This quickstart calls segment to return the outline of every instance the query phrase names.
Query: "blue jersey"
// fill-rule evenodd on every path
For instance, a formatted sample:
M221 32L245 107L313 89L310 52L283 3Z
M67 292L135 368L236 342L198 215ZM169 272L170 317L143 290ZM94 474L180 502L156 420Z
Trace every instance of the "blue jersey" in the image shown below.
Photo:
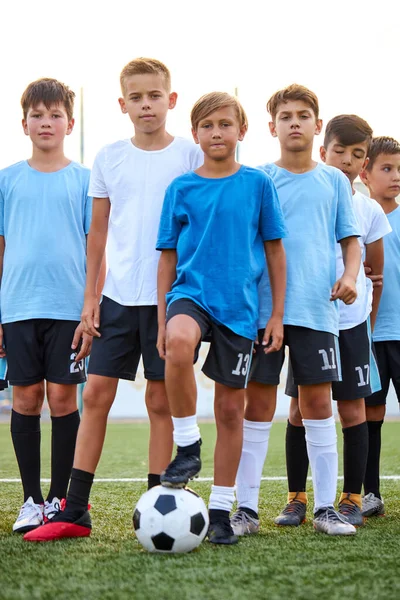
M56 172L40 172L30 167L27 161L22 161L0 171L0 233L5 239L5 249L1 287L1 322L5 323L36 318L47 318L65 320L79 320L82 308L86 273L86 235L89 230L91 215L91 200L88 196L88 190L90 171L75 162Z
M392 231L384 237L384 276L382 296L379 305L375 326L373 333L373 340L377 342L381 341L400 340L400 208L397 208L387 215Z
M339 327L339 311L338 302L330 302L331 289L336 280L336 242L346 237L358 235L358 224L354 213L351 188L348 179L336 168L319 163L314 169L303 174L295 174L272 163L259 167L271 176L277 189L289 235L284 240L287 262L287 287L285 305L284 324L306 327L314 330L325 331L338 335ZM272 302L268 275L265 271L259 288L260 302L259 328L263 328L271 314Z
M265 265L264 241L279 239L285 235L285 228L279 201L272 180L259 170L243 166L234 174L223 178L204 178L192 172L176 178L167 189L161 216L157 246L158 250L177 249L177 278L167 296L167 304L181 298L189 298L206 310L214 321L225 326L237 334L250 339L255 339L257 331L258 305L257 287Z

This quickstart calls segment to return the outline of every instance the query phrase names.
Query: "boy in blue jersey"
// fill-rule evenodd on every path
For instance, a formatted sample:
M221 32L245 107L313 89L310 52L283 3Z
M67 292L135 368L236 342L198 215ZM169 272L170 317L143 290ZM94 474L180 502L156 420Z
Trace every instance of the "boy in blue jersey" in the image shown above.
M24 489L24 502L13 528L14 532L26 532L39 526L56 513L66 492L72 465L79 419L76 400L78 383L85 381L85 358L90 352L91 337L81 332L80 315L83 304L86 264L86 236L89 230L91 215L91 200L88 195L89 170L70 160L64 155L64 138L74 130L73 107L75 94L65 84L53 79L42 79L29 84L22 97L23 129L32 142L32 157L0 171L0 254L2 261L0 347L4 345L8 363L8 378L13 388L13 408L11 418L11 435ZM40 416L45 394L50 408L52 427L52 457L50 489L44 502L40 482Z
M366 411L369 434L369 444L368 457L364 483L364 494L362 510L365 517L384 515L384 503L380 493L379 470L381 443L381 430L385 414L386 399L391 380L400 402L400 232L400 211L396 199L400 194L400 143L389 137L377 137L372 140L368 164L360 176L369 190L371 197L381 206L388 218L392 232L384 238L384 251L385 255L383 289L373 333L373 338L381 381L382 389L366 398Z
M364 398L380 388L379 373L371 350L370 327L368 320L370 313L372 330L375 323L382 287L376 287L373 295L371 280L366 278L363 265L361 265L357 281L357 300L351 305L340 304L339 342L342 370L342 381L332 383L332 396L336 401L343 432L343 486L337 511L356 527L364 525L361 492L365 474L368 454L368 431ZM353 190L353 205L360 230L359 242L361 247L363 260L370 266L372 276L382 275L384 258L383 239L391 230L388 220L382 209L375 201L355 190L353 186L354 181L368 162L368 153L373 131L364 120L355 115L341 115L331 120L326 127L324 143L321 149L321 158L326 164L337 167L348 177ZM288 503L279 516L275 519L275 524L283 526L297 526L305 519L307 502L306 487L308 460L305 443L305 433L298 407L298 391L291 381L290 365L286 393L292 397L286 435L286 458L288 478ZM339 243L337 245L337 277L343 273L343 261Z
M313 92L299 85L293 85L274 94L266 106L273 120L269 123L271 134L279 139L282 157L275 163L262 167L272 178L277 189L288 229L288 235L284 242L288 265L288 278L284 317L285 343L289 347L294 383L299 386L299 407L306 433L307 450L311 465L314 488L314 528L328 534L354 534L356 529L334 510L337 480L337 441L330 396L332 382L340 380L340 360L337 349L339 313L338 299L350 305L356 298L356 280L360 265L360 248L357 240L358 228L352 205L351 189L348 180L338 169L313 162L312 151L314 136L320 133L322 123L319 117L318 100ZM275 411L277 387L284 358L284 351L266 356L258 345L246 395L243 451L237 478L238 511L231 520L238 534L257 530L259 526L257 510L258 493L272 419ZM271 310L271 296L268 277L264 276L260 285L260 306L259 337L263 336L262 323L267 320ZM341 244L345 266L343 275L336 280L336 241Z
M273 299L270 315L262 341L264 350L269 354L281 348L283 331L282 322L285 288L285 258L281 239L286 233L275 188L270 178L260 171L239 164L234 160L237 141L242 140L247 130L247 117L237 99L225 93L215 92L203 96L192 109L191 118L193 136L204 152L204 164L194 172L177 178L167 189L160 224L157 248L162 251L158 274L159 314L159 352L166 362L166 385L174 427L174 440L177 445L177 455L161 476L162 486L183 487L200 471L200 433L196 417L196 391L193 363L202 339L211 339L210 350L202 371L215 382L215 413L217 432L214 466L214 478L209 505L210 522L209 541L219 544L232 544L238 541L230 526L229 516L234 500L234 486L242 445L244 394L257 330L258 308L257 285L262 274L266 255Z
M121 70L120 81L122 95L119 101L122 113L128 115L134 128L133 137L117 141L102 148L97 155L93 166L89 189L93 199L93 216L88 241L88 260L84 307L82 313L83 328L94 337L88 372L88 381L83 394L84 411L78 435L74 461L65 509L48 524L25 536L27 541L46 541L63 537L86 537L92 532L88 503L96 469L102 452L109 412L115 398L119 379L134 381L141 355L147 382L145 398L150 424L148 488L160 484L160 475L171 460L173 446L171 417L164 382L164 363L157 352L157 267L160 253L155 250L160 215L166 189L174 178L199 166L202 162L202 153L192 141L171 135L166 128L167 114L176 106L177 94L171 90L171 76L168 68L157 59L140 57L131 61ZM99 269L107 241L108 270L100 306L95 293Z

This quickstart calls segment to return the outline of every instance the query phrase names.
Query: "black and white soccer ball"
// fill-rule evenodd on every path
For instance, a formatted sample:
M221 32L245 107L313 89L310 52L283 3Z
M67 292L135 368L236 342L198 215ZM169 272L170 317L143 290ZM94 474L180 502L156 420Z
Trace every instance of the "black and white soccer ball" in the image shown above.
M156 486L143 494L136 505L133 516L133 524L138 540L145 549L151 552L176 553L182 553L189 552L198 546L203 540L207 532L209 523L208 512L204 502L201 497L188 488L182 489L167 488L162 486Z

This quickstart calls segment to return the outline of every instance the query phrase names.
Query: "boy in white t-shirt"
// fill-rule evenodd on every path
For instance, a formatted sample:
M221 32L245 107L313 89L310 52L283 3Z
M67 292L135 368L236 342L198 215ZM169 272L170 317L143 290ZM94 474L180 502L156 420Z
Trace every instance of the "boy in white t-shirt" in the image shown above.
M93 218L88 241L88 260L85 302L82 317L83 329L95 337L89 367L89 375L83 398L84 407L65 510L48 526L36 530L36 536L26 536L30 540L43 541L64 537L81 537L91 535L88 501L94 474L102 451L108 414L115 397L119 379L134 380L139 360L142 355L147 386L145 398L150 421L150 438L148 488L159 484L161 473L170 462L173 447L172 424L164 382L164 362L157 352L157 268L159 253L155 249L159 222L165 191L174 178L198 167L203 161L203 156L194 143L171 135L166 130L167 112L175 107L178 94L171 92L170 73L164 64L154 59L138 58L126 65L120 76L122 95L119 101L122 112L129 115L135 130L134 137L105 146L96 156L90 183L90 192L93 197ZM108 271L100 307L95 294L96 283L107 240Z
M366 470L368 451L368 428L366 417L365 398L380 388L379 374L371 346L371 328L374 328L382 287L376 287L373 294L371 280L367 278L362 264L357 279L357 300L351 305L340 304L339 342L342 373L342 381L333 383L332 388L333 399L337 401L338 412L343 430L343 489L339 501L339 513L355 526L363 525L361 490ZM361 247L363 260L372 270L371 275L380 275L383 271L383 237L392 230L382 208L377 203L354 188L354 181L368 162L368 152L372 137L372 130L366 121L355 115L341 115L334 118L327 124L321 158L326 164L337 167L348 177L353 189L353 205L360 228L359 242ZM286 393L292 397L286 437L286 455L289 493L287 505L274 522L279 525L299 525L305 517L307 499L306 484L308 461L305 445L305 434L298 408L297 389L291 382L290 365ZM343 272L343 260L339 246L337 252L337 277Z

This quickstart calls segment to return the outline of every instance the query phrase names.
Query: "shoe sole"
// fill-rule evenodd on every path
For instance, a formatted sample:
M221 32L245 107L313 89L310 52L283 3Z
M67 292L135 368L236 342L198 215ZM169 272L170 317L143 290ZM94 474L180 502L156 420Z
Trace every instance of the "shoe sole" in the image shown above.
M385 517L386 515L386 513L380 513L372 512L368 511L368 514L364 513L363 512L363 517L366 519L372 517Z
M200 474L196 473L198 474L191 476L186 479L182 481L180 481L160 480L161 485L164 487L179 489L185 488L188 485L189 481L193 481L193 480L198 478Z
M322 533L326 535L335 536L348 536L355 535L356 533L356 531L343 532L331 533L318 529L316 525L313 525L314 528L317 533Z
M24 534L31 531L36 529L43 525L39 524L38 525L30 526L24 526L20 528L16 529L13 529L13 533L20 534Z
M304 519L297 524L298 523L278 523L274 522L274 524L278 527L297 527L301 525L307 521L305 517Z
M83 526L72 523L67 523L59 523L49 524L42 527L42 531L26 533L23 538L25 541L40 542L52 541L66 538L87 537L91 535L91 529Z

